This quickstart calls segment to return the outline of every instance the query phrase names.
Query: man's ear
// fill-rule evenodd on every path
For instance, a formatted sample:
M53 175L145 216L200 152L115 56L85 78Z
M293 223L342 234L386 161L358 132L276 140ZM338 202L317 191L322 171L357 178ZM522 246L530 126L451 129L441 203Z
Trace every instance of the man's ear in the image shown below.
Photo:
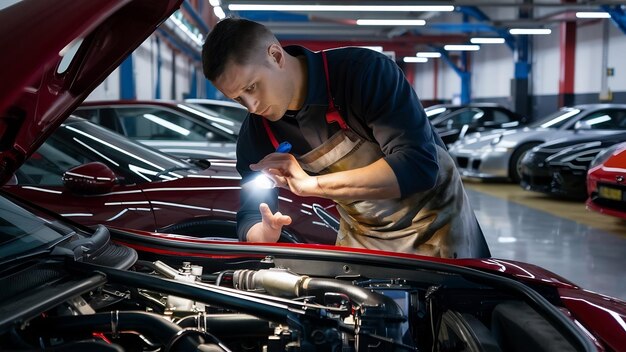
M270 61L271 60L277 63L280 68L284 67L285 61L285 54L282 48L279 44L275 43L272 43L268 48L268 53L270 57Z

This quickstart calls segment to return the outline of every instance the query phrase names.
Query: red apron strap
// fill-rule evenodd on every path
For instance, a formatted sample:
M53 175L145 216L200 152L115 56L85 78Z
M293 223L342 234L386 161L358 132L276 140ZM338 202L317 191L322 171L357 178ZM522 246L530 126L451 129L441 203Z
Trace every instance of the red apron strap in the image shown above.
M323 62L326 81L329 106L328 110L326 114L326 119L328 123L337 122L342 129L347 129L348 127L344 120L338 112L334 105L334 101L333 101L330 88L329 77L328 65L326 56L325 51L321 51Z
M271 129L268 122L265 118L261 117L261 118L267 134L274 148L277 148L279 144L275 136L271 130Z

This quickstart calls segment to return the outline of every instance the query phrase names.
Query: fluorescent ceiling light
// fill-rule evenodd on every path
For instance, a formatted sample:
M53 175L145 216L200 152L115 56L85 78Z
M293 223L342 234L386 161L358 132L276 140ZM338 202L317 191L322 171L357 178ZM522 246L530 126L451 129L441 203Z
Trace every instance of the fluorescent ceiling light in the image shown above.
M439 58L441 57L441 53L437 52L417 52L416 55L416 57L425 58Z
M213 11L216 17L218 17L220 20L225 18L226 17L225 13L221 7L219 6L217 6L213 8Z
M221 0L209 0L209 4L214 7L220 6L221 4Z
M609 13L605 12L577 12L576 15L577 18L611 18L611 16Z
M447 51L476 51L480 49L480 45L445 45L444 48Z
M509 30L509 33L513 35L546 35L551 33L551 29L533 28L515 28Z
M473 44L500 44L505 43L505 39L503 38L471 38L470 41Z
M311 12L315 11L334 12L359 11L368 12L425 12L430 11L447 12L454 11L454 6L450 5L431 6L417 5L296 5L274 4L229 4L228 9L232 11L292 11Z
M168 18L181 30L195 43L201 47L203 43L201 34L196 35L183 23L177 18L173 15L172 15Z
M427 58L417 57L404 57L403 60L404 62L409 63L424 63L428 61L428 59Z
M381 26L422 26L426 24L425 20L400 20L370 19L357 19L356 24L358 25Z

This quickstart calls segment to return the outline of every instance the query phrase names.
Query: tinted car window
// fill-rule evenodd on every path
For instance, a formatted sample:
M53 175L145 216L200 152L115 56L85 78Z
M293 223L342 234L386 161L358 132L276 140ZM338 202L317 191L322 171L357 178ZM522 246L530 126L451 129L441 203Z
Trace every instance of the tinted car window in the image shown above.
M71 168L82 164L89 161L84 156L75 154L72 157L63 151L62 143L58 139L49 138L20 168L17 174L17 178L18 184L23 184L57 186L62 186L62 176L64 172Z
M242 123L244 121L248 114L247 110L234 107L226 106L215 105L203 104L195 104L199 105L208 111L218 116L223 116Z
M207 129L200 125L196 124L180 115L169 111L148 107L141 107L139 108L125 108L117 109L117 113L125 130L128 137L134 139L149 139L170 140L175 141L179 140L192 141L207 141L207 135L211 135L219 139L219 137Z
M575 108L563 108L559 110L538 121L531 124L527 127L534 128L553 128L557 129L560 128L571 121L572 117L573 118L582 112L582 110Z
M466 125L470 125L474 124L486 114L483 110L475 108L469 109L463 109L459 111L451 113L448 118L441 122L436 125L441 126L457 128Z
M493 110L492 119L493 123L497 124L501 124L509 122L513 121L512 120L508 114L503 111L499 110Z
M618 129L626 129L626 110L618 109L608 109L604 110L600 110L589 115L580 120L582 122L590 129L607 129L611 130Z
M138 143L133 143L126 138L101 127L88 122L84 121L78 123L63 124L26 162L17 172L18 184L53 185L62 185L61 175L72 167L96 160L107 165L119 176L123 178L121 181L128 184L171 179L176 176L168 172L163 174L163 170L196 169L198 168Z

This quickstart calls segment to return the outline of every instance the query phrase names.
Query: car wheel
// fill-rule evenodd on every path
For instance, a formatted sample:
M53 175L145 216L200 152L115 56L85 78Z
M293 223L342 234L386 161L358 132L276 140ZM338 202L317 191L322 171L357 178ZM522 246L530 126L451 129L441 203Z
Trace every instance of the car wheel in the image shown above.
M528 143L521 146L516 149L512 155L509 164L509 176L512 182L519 184L521 180L522 176L521 169L521 163L526 153L536 146L540 144L536 142L534 143Z

